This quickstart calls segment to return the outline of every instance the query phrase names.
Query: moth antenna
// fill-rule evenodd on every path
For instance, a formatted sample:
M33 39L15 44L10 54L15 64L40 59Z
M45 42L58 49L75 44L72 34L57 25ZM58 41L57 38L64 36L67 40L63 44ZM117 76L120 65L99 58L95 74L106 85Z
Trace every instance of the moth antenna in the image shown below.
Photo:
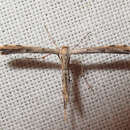
M53 44L55 45L58 50L59 48L56 43L54 39L52 37L48 30L47 26L45 25L43 26L45 27L47 34L48 32L48 36L51 41L52 39Z
M89 38L89 34L92 32L89 32L79 40L81 41L72 48L74 48L78 47L83 40L87 38L87 39L91 39Z

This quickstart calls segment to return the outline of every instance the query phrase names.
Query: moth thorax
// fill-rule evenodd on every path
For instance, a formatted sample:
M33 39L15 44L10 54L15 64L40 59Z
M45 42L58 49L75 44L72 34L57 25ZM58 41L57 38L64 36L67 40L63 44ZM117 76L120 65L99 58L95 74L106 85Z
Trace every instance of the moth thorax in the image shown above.
M61 54L67 54L69 49L69 47L67 46L62 46L61 50L60 51Z

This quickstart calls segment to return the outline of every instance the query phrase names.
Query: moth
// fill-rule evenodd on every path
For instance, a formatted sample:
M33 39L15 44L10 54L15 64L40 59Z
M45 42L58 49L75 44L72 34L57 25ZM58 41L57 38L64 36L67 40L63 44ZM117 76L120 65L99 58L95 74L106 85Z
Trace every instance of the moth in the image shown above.
M39 53L43 54L47 53L48 54L42 57L43 59L47 56L51 54L53 54L57 55L60 60L61 64L62 74L62 82L63 90L62 90L64 105L64 120L66 120L66 113L67 105L69 101L69 67L70 59L71 55L83 54L94 53L109 53L126 54L130 54L130 46L124 45L117 45L103 46L87 48L75 49L70 49L69 46L63 46L60 48L59 48L54 40L51 36L46 25L44 25L50 39L56 47L55 49L45 48L31 46L15 45L12 44L0 45L0 51L2 55L16 54L21 53Z
M10 44L8 45L0 45L0 50L2 55L16 54L19 53L39 53L43 54L46 53L50 55L50 54L54 54L58 56L60 60L61 64L62 72L62 80L63 92L62 90L64 105L64 118L66 121L66 113L67 105L69 101L69 90L68 92L69 84L69 68L70 59L71 55L83 54L94 53L109 53L126 54L130 54L130 46L124 45L117 45L103 46L87 48L75 49L71 49L67 46L63 46L60 48L57 47L56 49L44 48L31 46L15 45Z

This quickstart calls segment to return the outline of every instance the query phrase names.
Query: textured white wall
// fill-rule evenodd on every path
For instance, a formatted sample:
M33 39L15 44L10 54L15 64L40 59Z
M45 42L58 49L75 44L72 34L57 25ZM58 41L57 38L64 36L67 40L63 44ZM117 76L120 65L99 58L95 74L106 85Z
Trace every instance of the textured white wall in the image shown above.
M102 130L129 130L130 128L130 78L130 55L106 54L90 54L86 55L72 56L72 63L77 62L77 64L73 65L71 78L70 91L70 103L68 106L68 121L64 123L63 112L63 107L61 77L60 63L58 58L54 55L48 56L45 60L39 59L25 59L28 58L39 58L43 55L35 54L25 54L19 55L0 56L0 130L62 130ZM67 45L73 48L78 44L78 48L85 47L98 46L116 44L125 44L130 45L130 0L48 0L0 0L0 44L10 44L31 45L45 47L56 48L49 38L44 26L45 24L47 26L49 31L59 47L63 45ZM87 80L94 90L94 93L89 89L86 80ZM81 66L84 67L83 77L81 77Z

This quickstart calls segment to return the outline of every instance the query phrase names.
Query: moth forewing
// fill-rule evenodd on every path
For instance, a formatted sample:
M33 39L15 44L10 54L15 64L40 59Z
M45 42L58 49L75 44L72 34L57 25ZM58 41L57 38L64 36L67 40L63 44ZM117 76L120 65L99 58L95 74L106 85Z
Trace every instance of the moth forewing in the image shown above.
M46 53L55 54L59 54L59 49L55 49L45 48L38 47L28 46L17 45L13 45L9 44L10 45L1 45L0 48L1 54L5 55L3 54L8 54L23 53Z
M124 45L112 45L108 46L103 46L95 47L87 48L75 49L70 51L70 54L78 54L93 53L110 53L125 54L130 54L130 46Z

